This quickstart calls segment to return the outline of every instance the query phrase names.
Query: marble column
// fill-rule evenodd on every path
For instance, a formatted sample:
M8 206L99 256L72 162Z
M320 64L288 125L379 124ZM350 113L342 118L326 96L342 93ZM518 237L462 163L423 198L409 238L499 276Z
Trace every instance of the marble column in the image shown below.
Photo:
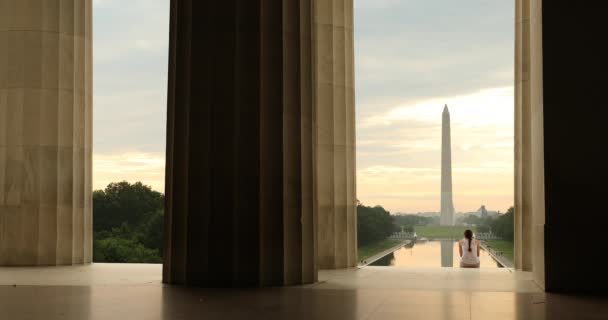
M21 266L81 264L91 262L92 252L91 182L92 106L92 0L0 0L0 265Z
M608 290L608 276L603 258L606 246L606 229L608 218L604 205L608 175L605 152L608 129L606 122L608 112L604 104L606 97L606 72L608 65L604 41L597 41L605 37L605 12L601 2L579 2L543 1L541 6L539 0L532 2L530 15L531 37L533 52L538 52L542 43L542 99L531 97L532 105L542 100L545 198L544 241L544 267L546 290L550 292L571 293L586 293L594 295L605 295ZM538 13L542 11L542 37L535 37L534 31L541 26L540 21L533 21ZM540 67L535 65L534 55L531 61L532 78ZM536 269L536 254L532 261Z
M324 269L347 268L357 266L357 247L355 145L354 56L353 23L353 0L331 0L329 1L315 1L314 18L315 50L314 86L315 94L315 117L316 121L315 134L315 202L318 215L318 255L319 267Z
M542 40L542 9L540 0L516 0L516 13L515 78L515 219L514 223L515 243L515 268L527 271L532 271L538 284L544 287L544 235L545 205L544 174L545 170L543 120L543 63Z
M313 197L313 136L312 39L312 0L247 0L215 1L171 0L171 11L167 143L165 244L163 283L184 284L212 287L275 286L311 283L317 280L315 243L316 225Z

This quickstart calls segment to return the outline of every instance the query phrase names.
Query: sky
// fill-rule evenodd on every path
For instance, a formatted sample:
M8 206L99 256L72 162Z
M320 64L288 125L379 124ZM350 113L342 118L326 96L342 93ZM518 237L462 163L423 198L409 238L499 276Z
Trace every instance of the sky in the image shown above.
M110 182L126 180L131 182L140 181L160 191L164 191L164 178L166 123L166 108L169 17L169 0L93 0L94 8L94 123L93 188L102 189Z
M514 0L467 0L455 2L451 0L355 0L355 49L357 132L357 194L360 201L367 205L381 205L392 212L437 212L440 206L441 118L443 106L447 103L451 116L453 191L455 211L476 211L483 203L488 209L504 211L513 204L513 140Z
M431 212L439 210L440 187L441 114L444 105L448 104L451 113L454 203L456 211L472 211L484 204L491 210L505 211L513 202L513 103L514 1L500 0L355 0L355 44L357 147L357 198L366 205L381 205L391 212ZM160 191L164 190L164 173L169 0L94 0L94 189L101 189L113 181L141 181Z

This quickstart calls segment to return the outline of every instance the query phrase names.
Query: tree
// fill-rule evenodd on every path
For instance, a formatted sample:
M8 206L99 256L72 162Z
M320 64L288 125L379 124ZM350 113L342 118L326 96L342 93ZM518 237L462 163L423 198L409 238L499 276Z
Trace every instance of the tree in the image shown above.
M473 214L469 214L462 219L462 222L471 225L480 225L483 219Z
M492 231L497 235L505 240L509 241L513 241L514 237L514 229L513 231L514 223L514 207L510 207L505 214L502 215L492 222Z
M132 184L124 182L112 183L104 190L98 190L93 193L94 237L94 254L93 258L95 262L134 262L157 263L162 261L163 241L163 208L164 196L139 182Z
M357 205L357 233L358 245L360 246L382 240L388 237L397 229L394 223L393 217L382 206L369 207L362 205Z
M98 190L93 192L93 211L94 217L93 222L95 231L110 230L113 228L119 227L125 222L132 226L140 224L147 220L158 210L163 208L164 198L162 194L139 182L132 184L125 181L116 183L110 183L105 190Z
M141 244L127 239L112 237L94 241L94 252L95 262L129 263L161 263L162 260L157 250L147 248Z
M412 225L404 225L403 228L403 232L413 233L415 230L414 226Z
M480 233L486 233L490 231L492 229L487 225L479 225L476 227L476 231Z
M402 215L397 215L393 216L396 224L400 226L424 226L429 225L434 223L433 218L410 214L400 214Z
M141 235L140 242L147 247L155 249L159 251L161 258L163 255L163 238L164 216L164 210L157 210L139 229L139 234Z

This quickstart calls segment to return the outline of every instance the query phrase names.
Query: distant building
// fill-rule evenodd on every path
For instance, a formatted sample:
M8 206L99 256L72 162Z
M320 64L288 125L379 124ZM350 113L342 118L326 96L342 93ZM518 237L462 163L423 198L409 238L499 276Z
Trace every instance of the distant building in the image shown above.
M454 209L452 191L452 170L451 151L450 114L447 105L444 106L442 117L442 142L441 165L441 204L440 225L445 226L454 226Z
M487 218L488 216L488 211L486 209L485 205L482 205L478 211L479 211L481 217L483 218Z

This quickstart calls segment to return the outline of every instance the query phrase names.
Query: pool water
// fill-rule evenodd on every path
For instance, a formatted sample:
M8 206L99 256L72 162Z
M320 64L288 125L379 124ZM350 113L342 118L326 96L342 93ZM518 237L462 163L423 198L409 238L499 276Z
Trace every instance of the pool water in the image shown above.
M398 266L421 267L459 267L460 259L457 241L447 240L439 241L418 241L407 245L382 258L371 264L373 266ZM501 268L502 266L493 259L483 248L480 252L480 268Z

